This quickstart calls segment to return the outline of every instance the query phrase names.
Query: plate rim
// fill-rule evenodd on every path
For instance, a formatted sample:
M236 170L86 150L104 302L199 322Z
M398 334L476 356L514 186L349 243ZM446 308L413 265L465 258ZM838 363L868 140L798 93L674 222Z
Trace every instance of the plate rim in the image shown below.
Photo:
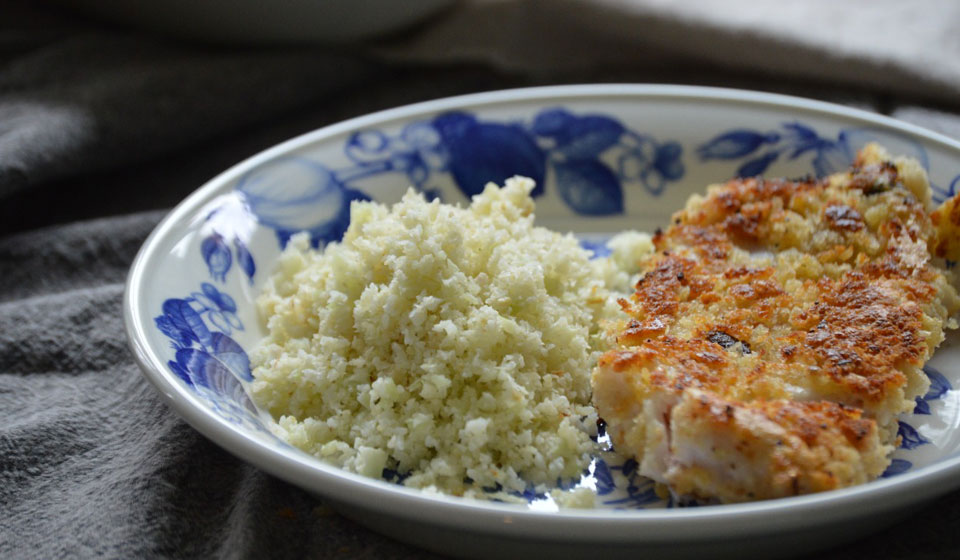
M123 313L127 343L142 373L175 412L202 435L239 458L281 479L331 499L389 516L401 516L452 528L463 528L464 521L470 521L473 532L570 541L647 542L674 540L681 532L688 541L825 525L853 517L884 512L943 494L960 485L960 454L900 475L841 490L766 501L693 508L635 510L562 509L558 512L530 511L526 506L491 502L433 494L350 473L302 453L275 448L244 434L240 428L216 416L174 378L148 344L143 326L150 321L139 308L145 272L157 256L160 241L243 173L276 157L355 129L461 108L477 109L494 105L539 101L632 98L717 102L790 109L861 122L923 138L960 155L960 143L937 132L868 111L795 96L738 89L662 84L588 84L510 89L448 97L396 107L341 121L297 136L259 152L224 170L190 194L162 219L141 246L129 270L124 288ZM697 523L697 535L688 534L691 523Z

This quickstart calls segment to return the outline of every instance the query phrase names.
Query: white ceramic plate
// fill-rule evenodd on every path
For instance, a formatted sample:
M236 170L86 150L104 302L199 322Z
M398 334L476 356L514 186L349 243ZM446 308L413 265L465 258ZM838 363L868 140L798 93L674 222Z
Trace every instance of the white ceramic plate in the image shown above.
M124 313L130 344L147 378L191 425L229 451L275 475L323 496L346 514L386 534L431 549L464 556L593 556L601 546L603 556L657 554L661 557L768 556L797 554L861 535L910 511L906 509L960 485L960 377L960 347L951 336L927 368L934 387L901 423L905 442L888 473L878 481L847 490L750 504L676 508L657 499L629 462L609 456L595 462L586 481L598 490L596 510L557 510L549 501L534 496L528 506L436 496L341 471L281 442L267 429L270 419L251 404L243 388L250 379L248 352L264 334L251 303L291 233L306 230L317 244L339 238L347 225L349 201L360 197L395 203L409 185L449 202L464 202L486 182L521 173L538 179L537 217L540 224L562 231L573 231L599 253L611 232L661 226L691 193L736 174L794 176L845 169L862 143L878 139L893 152L915 156L928 169L938 201L950 196L960 181L960 143L882 116L798 98L731 90L669 86L598 85L527 89L472 95L418 104L350 120L290 140L233 167L203 186L168 215L144 244L129 274Z

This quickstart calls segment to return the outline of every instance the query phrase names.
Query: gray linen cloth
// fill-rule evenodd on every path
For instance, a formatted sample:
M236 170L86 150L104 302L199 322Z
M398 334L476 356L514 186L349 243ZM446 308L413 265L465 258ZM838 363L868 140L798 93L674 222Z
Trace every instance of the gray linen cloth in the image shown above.
M241 462L198 434L170 411L140 374L126 348L121 315L123 280L137 249L168 208L218 171L280 140L347 117L415 101L474 91L563 82L613 81L701 83L793 92L885 112L960 137L957 41L942 31L957 19L953 4L923 4L943 10L941 20L925 13L922 22L897 35L899 23L872 13L866 18L881 39L863 38L863 20L849 29L858 36L843 40L843 26L825 16L854 13L850 7L820 13L790 2L791 12L817 38L791 31L783 13L740 0L736 13L708 13L705 2L539 2L502 0L469 2L423 27L365 48L210 46L167 39L81 19L57 9L19 2L0 4L0 121L0 558L140 557L345 558L422 558L431 554L380 536L334 513L323 501ZM960 493L954 493L924 507L882 533L822 554L816 558L951 558L959 547ZM562 64L571 47L550 29L588 44ZM750 49L750 58L720 58L721 50ZM777 59L793 51L806 62L793 67ZM515 35L530 28L543 31L542 42ZM655 61L636 54L615 59L608 53L657 52ZM900 42L873 53L871 44ZM669 40L699 34L697 41ZM762 46L778 45L766 58ZM463 33L467 21L479 32Z

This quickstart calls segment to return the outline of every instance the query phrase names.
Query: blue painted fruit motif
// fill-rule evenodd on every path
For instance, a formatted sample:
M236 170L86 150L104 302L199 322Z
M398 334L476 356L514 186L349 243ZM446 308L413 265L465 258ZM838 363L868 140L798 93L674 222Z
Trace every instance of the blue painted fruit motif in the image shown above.
M313 246L340 239L349 224L349 207L352 200L370 200L365 194L345 187L329 169L313 161L297 157L282 157L255 169L240 179L236 189L243 194L251 211L261 223L275 230L281 246L285 246L290 237L295 233L304 231L309 233Z

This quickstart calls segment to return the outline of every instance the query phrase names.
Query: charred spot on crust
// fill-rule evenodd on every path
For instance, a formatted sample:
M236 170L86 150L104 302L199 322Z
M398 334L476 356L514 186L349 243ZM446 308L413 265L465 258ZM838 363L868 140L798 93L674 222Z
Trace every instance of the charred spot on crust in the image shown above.
M886 161L876 165L858 166L854 167L851 171L851 175L850 188L860 190L866 195L874 195L889 191L897 184L898 178L898 171L895 165L891 162Z
M736 338L729 334L719 330L712 330L706 333L706 339L709 341L719 345L724 349L728 349L738 343L741 345L743 354L751 354L751 349L749 344Z
M853 208L849 206L841 204L833 204L824 209L824 216L831 229L843 231L858 231L864 228L864 223L863 218L859 212Z

